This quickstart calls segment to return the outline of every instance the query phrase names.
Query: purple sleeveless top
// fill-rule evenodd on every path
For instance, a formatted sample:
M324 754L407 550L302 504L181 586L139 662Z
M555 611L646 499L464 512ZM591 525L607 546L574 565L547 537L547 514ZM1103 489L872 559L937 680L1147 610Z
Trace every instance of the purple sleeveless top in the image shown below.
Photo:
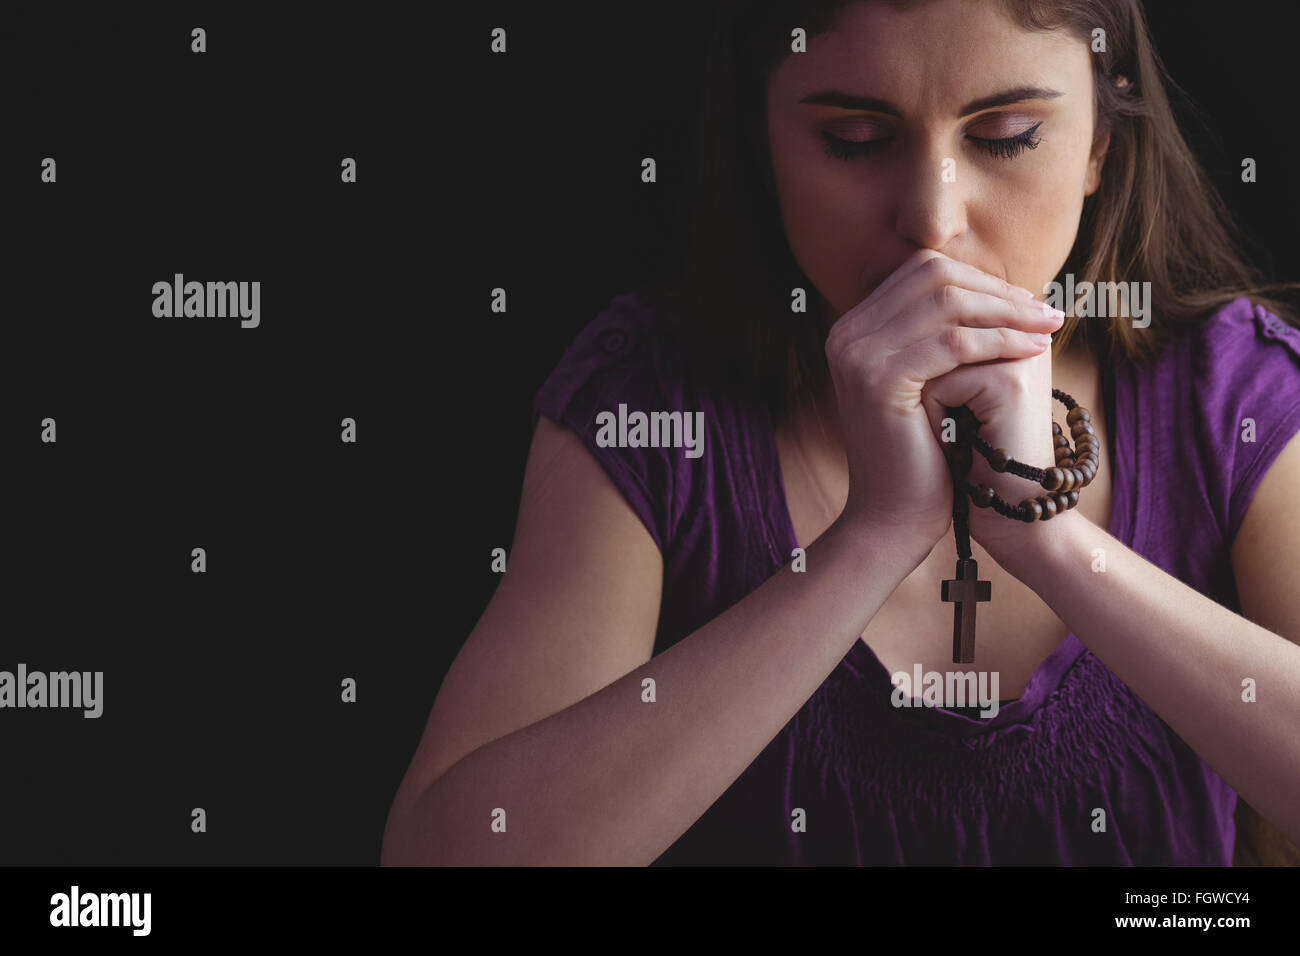
M1022 696L988 720L941 708L894 708L890 674L861 639L741 776L653 865L1232 865L1236 793L1071 633L1035 670ZM577 433L646 526L664 558L664 589L654 651L656 655L723 612L782 568L797 545L785 500L772 421L766 412L717 400L657 331L654 314L636 294L621 295L582 329L538 392L532 409ZM1264 472L1300 426L1300 332L1241 297L1177 335L1154 364L1142 368L1122 358L1103 372L1114 481L1111 534L1150 562L1240 614L1228 550ZM703 455L691 459L681 447L600 447L596 415L624 403L632 411L704 412ZM793 809L806 811L806 832L791 831ZM1106 831L1093 833L1094 808L1105 809ZM1246 417L1255 421L1255 442L1241 440Z

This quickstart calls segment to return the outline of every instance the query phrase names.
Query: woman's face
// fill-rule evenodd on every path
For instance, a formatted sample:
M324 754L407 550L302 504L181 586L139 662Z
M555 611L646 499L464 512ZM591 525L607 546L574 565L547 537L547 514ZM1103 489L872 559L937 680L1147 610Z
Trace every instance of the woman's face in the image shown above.
M767 92L767 130L771 156L770 187L775 190L788 242L800 266L836 318L856 305L918 248L932 249L1038 293L1059 273L1076 237L1084 197L1096 189L1106 138L1094 144L1093 74L1088 43L1063 33L1026 32L1005 17L998 2L931 0L902 13L882 3L850 3L833 32L808 39L808 52L787 55L771 76Z

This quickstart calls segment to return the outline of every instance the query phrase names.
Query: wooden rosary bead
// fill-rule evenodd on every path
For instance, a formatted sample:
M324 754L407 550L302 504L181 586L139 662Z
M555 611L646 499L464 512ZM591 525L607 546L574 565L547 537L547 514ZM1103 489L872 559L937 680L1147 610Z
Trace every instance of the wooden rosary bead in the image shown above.
M1089 411L1076 403L1068 394L1054 388L1051 396L1067 406L1067 420L1074 447L1057 422L1051 422L1056 467L1041 470L1016 461L1005 448L993 448L978 436L978 421L968 422L960 430L962 454L954 462L963 472L972 462L972 450L979 449L995 472L1002 473L1010 468L1020 476L1039 475L1039 482L1046 494L1024 499L1015 507L997 496L993 488L985 484L973 485L964 480L955 498L953 515L959 553L964 549L969 553L969 529L963 524L968 496L980 508L994 506L1000 515L1027 523L1037 520L1045 521L1078 505L1080 488L1089 483L1096 472L1100 442L1092 425ZM953 663L971 662L974 658L976 602L990 600L990 582L979 580L974 558L958 559L956 579L942 581L942 600L954 603Z
M1039 483L1046 494L1022 500L1013 513L1009 510L1002 513L1023 521L1047 520L1077 506L1080 489L1091 483L1097 472L1100 441L1091 422L1090 412L1080 405L1068 411L1066 418L1075 447L1057 422L1052 422L1053 443L1056 467L1045 469ZM995 448L985 457L994 472L1003 473L1014 460L1005 448ZM976 507L989 508L997 498L996 492L989 485L979 484L970 496Z
M1076 439L1076 443L1079 438L1084 435L1095 435L1095 430L1091 423L1086 421L1082 421L1075 424L1071 427L1071 436Z

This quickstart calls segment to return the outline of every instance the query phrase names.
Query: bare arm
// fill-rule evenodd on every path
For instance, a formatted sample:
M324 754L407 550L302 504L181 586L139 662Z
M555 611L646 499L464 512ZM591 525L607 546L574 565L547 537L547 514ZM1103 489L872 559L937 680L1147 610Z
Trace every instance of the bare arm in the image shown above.
M382 847L384 864L499 865L645 865L657 858L709 808L786 724L848 652L887 597L929 552L929 546L843 517L807 549L807 572L794 573L788 565L733 607L651 660L663 560L646 530L575 436L543 419L530 454L518 528L507 574L466 647L476 675L444 683L420 748L391 811ZM455 746L452 724L467 728L488 718L438 719L439 704L447 693L477 699L488 709L511 706L516 692L530 697L533 716L500 733L479 731L490 742ZM526 673L512 663L518 652L547 668ZM517 674L518 686L508 686L492 675L502 664ZM642 678L654 678L657 701L642 701ZM492 832L494 809L506 810L506 832ZM576 643L561 636L575 631L591 635ZM553 674L558 687L540 688ZM586 684L571 678L585 670Z
M1030 334L1059 327L1063 315L1046 315L1031 293L931 250L921 248L832 326L824 346L848 463L849 491L841 517L807 549L807 571L794 573L788 566L718 617L651 660L662 585L662 559L651 536L574 434L542 419L529 456L509 571L449 672L389 816L382 854L384 863L511 864L650 864L678 839L742 773L843 659L887 598L951 528L953 489L937 438L942 411L923 385L964 365L1041 354L1047 344ZM640 685L647 676L655 680L657 701L643 702ZM504 833L489 827L498 807L507 814Z
M1300 558L1300 510L1293 490L1300 481L1300 437L1293 439L1261 483L1231 550L1244 610L1260 623L1229 610L1141 557L1076 511L1039 528L1015 551L994 555L997 562L1032 587L1097 657L1144 700L1216 772L1292 842L1300 842L1300 632L1300 600L1286 579ZM1106 573L1097 573L1097 549L1104 551ZM1256 686L1257 698L1246 696L1247 678Z

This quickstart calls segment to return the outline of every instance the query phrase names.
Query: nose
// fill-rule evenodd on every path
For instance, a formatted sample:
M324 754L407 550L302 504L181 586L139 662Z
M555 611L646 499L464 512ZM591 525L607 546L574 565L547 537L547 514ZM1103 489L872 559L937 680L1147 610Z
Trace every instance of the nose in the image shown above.
M896 195L896 229L899 235L918 247L940 250L966 229L965 195L961 169L955 157L945 156L932 149L920 149L903 165Z

